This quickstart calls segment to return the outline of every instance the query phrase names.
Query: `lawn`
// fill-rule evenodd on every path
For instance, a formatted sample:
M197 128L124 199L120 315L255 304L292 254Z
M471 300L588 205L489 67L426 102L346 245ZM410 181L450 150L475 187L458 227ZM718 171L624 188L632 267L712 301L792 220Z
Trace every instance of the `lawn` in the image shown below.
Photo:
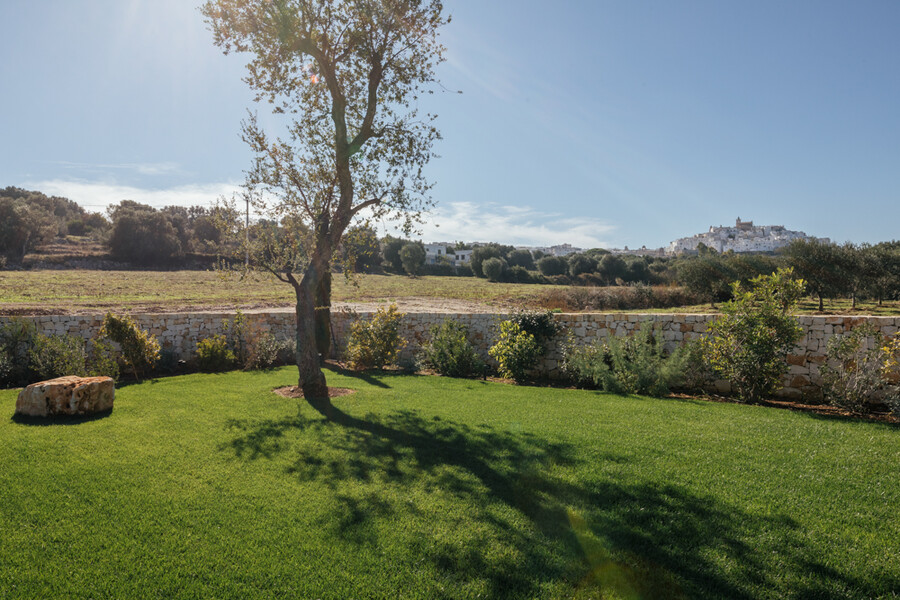
M295 382L295 368L266 372L187 375L121 387L112 415L94 420L51 425L0 421L0 596L4 598L752 598L900 598L900 477L900 429L884 424L831 419L782 410L701 401L619 397L588 391L517 387L495 383L422 376L329 374L329 384L358 390L334 400L336 409L326 418L301 402L275 396L270 389ZM17 391L0 391L0 412L11 416Z

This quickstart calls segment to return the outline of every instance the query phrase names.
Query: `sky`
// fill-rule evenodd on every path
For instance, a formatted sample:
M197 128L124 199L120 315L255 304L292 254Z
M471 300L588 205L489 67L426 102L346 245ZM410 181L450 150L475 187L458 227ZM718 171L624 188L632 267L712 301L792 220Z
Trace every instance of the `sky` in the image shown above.
M900 2L808 0L739 2L671 0L444 0L452 21L442 32L447 61L437 70L444 90L423 99L421 109L436 113L443 138L428 169L436 204L420 234L427 241L486 241L535 246L569 243L581 247L654 247L740 218L764 225L778 224L837 241L876 242L900 237ZM237 189L252 158L238 131L248 109L263 111L242 79L246 57L221 54L192 0L2 0L0 50L0 183L65 196L96 212L125 198L158 206L210 204Z

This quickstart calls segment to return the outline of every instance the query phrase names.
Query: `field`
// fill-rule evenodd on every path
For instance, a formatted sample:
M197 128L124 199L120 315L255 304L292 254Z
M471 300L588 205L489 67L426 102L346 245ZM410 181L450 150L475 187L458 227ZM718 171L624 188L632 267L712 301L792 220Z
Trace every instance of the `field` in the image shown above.
M243 281L236 278L224 279L215 271L143 271L49 270L0 271L0 315L98 313L109 310L139 312L169 312L206 309L292 307L295 301L292 287L267 276L260 275ZM577 301L563 306L549 297L579 296L590 289L551 285L492 283L484 279L469 277L439 277L429 276L414 278L398 275L359 275L350 281L342 275L334 275L333 302L338 303L378 303L396 301L410 309L439 310L446 312L480 311L507 308L562 308L566 311L579 310ZM882 306L861 302L854 311L848 300L826 301L825 314L900 315L900 302L887 302ZM708 303L674 308L630 309L629 312L684 312L703 313L716 312ZM801 304L799 313L818 314L816 301L807 298ZM623 288L610 288L614 294Z
M257 308L278 306L291 307L295 302L293 288L268 276L261 276L242 281L236 278L224 279L214 271L111 271L89 270L33 270L29 271L0 271L0 314L54 314L103 312L107 310L154 311L173 311L202 308ZM373 302L392 301L401 298L420 298L438 300L453 300L490 306L532 306L543 290L557 286L545 286L493 283L477 278L428 277L412 278L396 275L358 275L355 280L348 280L342 275L334 275L332 299L336 302Z
M879 598L900 598L900 496L898 428L889 425L831 419L783 410L688 400L617 397L589 391L519 387L487 382L420 376L329 373L329 384L357 391L337 399L328 419L301 402L273 395L272 388L295 383L296 370L288 368L267 372L187 375L119 388L114 412L103 418L52 425L0 421L0 595L4 598L199 598ZM16 391L0 391L0 413L12 414Z

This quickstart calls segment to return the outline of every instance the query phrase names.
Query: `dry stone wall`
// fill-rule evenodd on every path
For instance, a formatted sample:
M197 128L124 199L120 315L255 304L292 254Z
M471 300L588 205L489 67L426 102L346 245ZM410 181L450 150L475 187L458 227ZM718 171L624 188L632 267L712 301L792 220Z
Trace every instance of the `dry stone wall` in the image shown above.
M587 343L613 335L621 336L630 335L645 321L651 322L661 333L669 349L705 334L708 324L716 316L699 314L671 314L578 313L554 315L562 330L556 339L555 349L548 353L540 367L541 373L552 378L560 376L561 345L570 333L580 343ZM781 396L796 398L817 393L820 381L818 367L823 363L828 340L831 336L843 333L864 322L869 322L886 335L894 335L900 328L900 317L799 316L798 320L804 331L804 336L788 358L789 369ZM150 314L132 315L141 327L147 329L158 338L162 346L182 359L191 359L199 341L224 332L223 321L233 319L235 313L210 313ZM430 326L449 318L468 326L473 343L486 358L486 350L493 342L497 325L504 314L480 314L412 313L404 315L401 334L408 342L401 354L401 360L410 361L427 338ZM103 315L45 316L21 317L31 321L45 334L76 335L88 340L96 335L102 324ZM270 331L283 340L293 340L295 319L292 312L275 311L244 314L249 330ZM348 312L336 311L332 313L334 346L339 349L344 347L354 315ZM0 327L13 318L0 317ZM358 318L368 318L372 313L359 313ZM719 388L724 392L723 382L718 382Z

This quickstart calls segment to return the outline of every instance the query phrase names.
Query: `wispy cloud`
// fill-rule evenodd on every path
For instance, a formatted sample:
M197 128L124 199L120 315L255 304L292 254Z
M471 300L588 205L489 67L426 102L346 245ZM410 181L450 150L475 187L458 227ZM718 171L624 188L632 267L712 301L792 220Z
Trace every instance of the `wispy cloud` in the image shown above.
M180 168L178 164L173 162L149 163L109 163L97 164L66 161L59 161L57 164L66 169L88 172L128 171L148 176L167 175L180 172Z
M127 199L157 207L172 205L186 206L197 205L210 206L221 196L229 197L239 189L239 185L230 183L217 183L177 186L166 189L148 189L131 186L76 180L49 180L26 183L26 187L42 191L47 194L66 197L93 211L102 211L108 206Z
M493 204L481 205L469 202L457 202L440 205L433 210L420 229L424 240L435 241L489 241L514 245L543 246L567 243L583 248L606 247L610 245L606 238L616 229L613 225L595 218L576 216L569 216L522 206L509 206Z

